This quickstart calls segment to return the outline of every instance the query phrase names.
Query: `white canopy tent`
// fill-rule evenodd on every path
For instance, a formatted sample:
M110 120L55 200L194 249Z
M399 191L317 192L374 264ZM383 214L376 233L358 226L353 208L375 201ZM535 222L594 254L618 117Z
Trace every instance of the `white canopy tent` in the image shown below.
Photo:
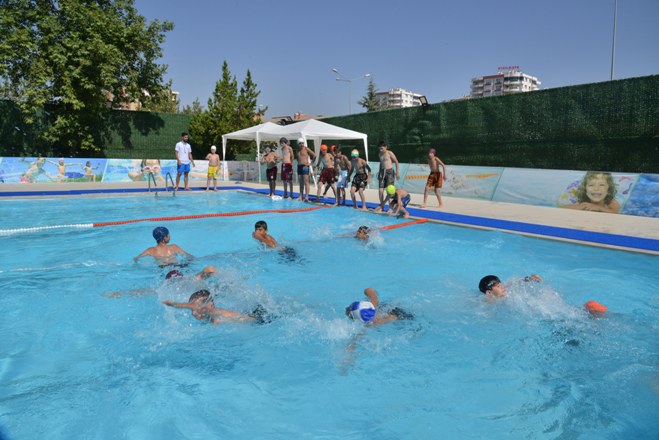
M260 138L259 134L260 130L270 128L275 128L280 126L270 122L266 122L261 124L233 132L222 136L222 150L223 178L224 180L228 179L228 170L225 158L226 158L226 147L228 139L245 140L255 140L257 145L257 151L259 150Z
M222 136L223 146L223 155L226 155L226 143L228 139L255 140L257 147L257 157L260 156L260 142L265 141L273 141L277 142L282 137L286 137L290 140L294 141L300 138L304 139L306 145L310 139L314 141L314 149L317 155L320 150L320 146L324 140L346 140L351 139L362 140L365 152L365 158L368 162L368 146L366 134L346 129L313 119L303 121L284 126L279 125L268 122L231 133ZM223 169L226 177L226 165Z

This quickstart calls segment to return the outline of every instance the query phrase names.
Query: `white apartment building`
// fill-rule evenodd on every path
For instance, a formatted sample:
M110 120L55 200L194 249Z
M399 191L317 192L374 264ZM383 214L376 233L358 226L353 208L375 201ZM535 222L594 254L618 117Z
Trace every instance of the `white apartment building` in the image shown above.
M382 92L376 92L376 96L380 105L384 108L398 108L420 106L421 104L419 99L422 95L400 88L395 88Z
M473 98L495 96L499 96L516 93L538 90L541 83L537 78L526 74L522 72L519 66L504 66L498 68L497 74L472 78L471 83L471 91L470 96Z

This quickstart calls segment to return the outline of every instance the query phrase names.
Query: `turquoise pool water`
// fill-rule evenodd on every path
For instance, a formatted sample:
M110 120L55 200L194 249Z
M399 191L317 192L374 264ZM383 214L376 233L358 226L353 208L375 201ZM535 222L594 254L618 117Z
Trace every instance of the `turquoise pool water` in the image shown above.
M88 229L45 229L0 237L3 258L0 273L0 339L0 423L9 439L38 438L269 438L426 439L449 438L654 438L659 427L657 357L657 257L540 240L504 233L426 223L380 232L367 244L349 237L362 224L377 227L398 223L393 219L344 207L289 214L270 213L164 222L147 222ZM146 196L59 198L2 201L3 229L10 229L211 213L306 208L310 205L240 193L216 193L161 197ZM146 259L134 264L132 258L154 243L150 231L159 224L170 228L173 242L197 257L181 270L189 276L212 263L222 274L206 283L217 305L246 312L261 304L278 317L270 325L234 324L214 326L198 322L186 311L164 307L162 300L184 301L202 283L188 279L173 283L162 281L167 270ZM343 309L369 286L378 290L382 301L414 313L415 319L367 329L344 318ZM290 262L276 251L262 250L250 236L256 220L267 220L271 234L282 244L296 249L298 259ZM492 303L476 290L480 277L493 272L509 282L509 298ZM611 311L605 319L590 319L580 306L589 299L603 302ZM542 284L524 283L521 278L531 272L543 275Z

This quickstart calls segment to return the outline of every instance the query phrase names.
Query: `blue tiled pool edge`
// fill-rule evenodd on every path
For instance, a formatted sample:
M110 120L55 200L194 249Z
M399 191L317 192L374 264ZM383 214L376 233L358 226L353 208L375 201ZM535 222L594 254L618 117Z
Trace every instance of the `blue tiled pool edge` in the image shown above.
M494 229L557 239L571 240L586 243L624 248L631 250L647 251L659 253L659 240L653 239L582 230L513 221L427 210L409 207L408 210L412 216L440 222L483 228ZM148 192L142 188L109 188L105 189L56 190L0 192L0 197L62 196L68 196L98 194L140 193ZM217 191L232 191L239 190L261 194L268 194L268 189L258 189L237 185L228 187L219 187ZM367 208L375 208L377 204L367 202ZM167 195L173 194L160 189L157 193ZM204 190L200 188L193 188L194 191Z

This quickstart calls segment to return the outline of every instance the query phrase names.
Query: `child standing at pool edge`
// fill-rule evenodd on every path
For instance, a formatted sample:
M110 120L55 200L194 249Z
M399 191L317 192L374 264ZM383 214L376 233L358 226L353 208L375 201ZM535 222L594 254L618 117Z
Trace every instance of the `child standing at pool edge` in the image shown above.
M220 158L218 154L216 154L216 146L214 145L210 147L210 153L206 156L206 160L208 160L207 186L205 191L209 191L210 181L213 180L214 189L213 190L215 193L217 190L217 176L216 176L220 163Z
M430 174L428 178L424 192L424 199L421 208L426 208L428 195L431 187L434 187L434 191L436 195L440 209L444 207L439 190L443 185L443 181L446 181L446 166L436 155L436 150L432 147L428 153L428 161L430 169ZM443 174L440 168L440 166L443 170Z

